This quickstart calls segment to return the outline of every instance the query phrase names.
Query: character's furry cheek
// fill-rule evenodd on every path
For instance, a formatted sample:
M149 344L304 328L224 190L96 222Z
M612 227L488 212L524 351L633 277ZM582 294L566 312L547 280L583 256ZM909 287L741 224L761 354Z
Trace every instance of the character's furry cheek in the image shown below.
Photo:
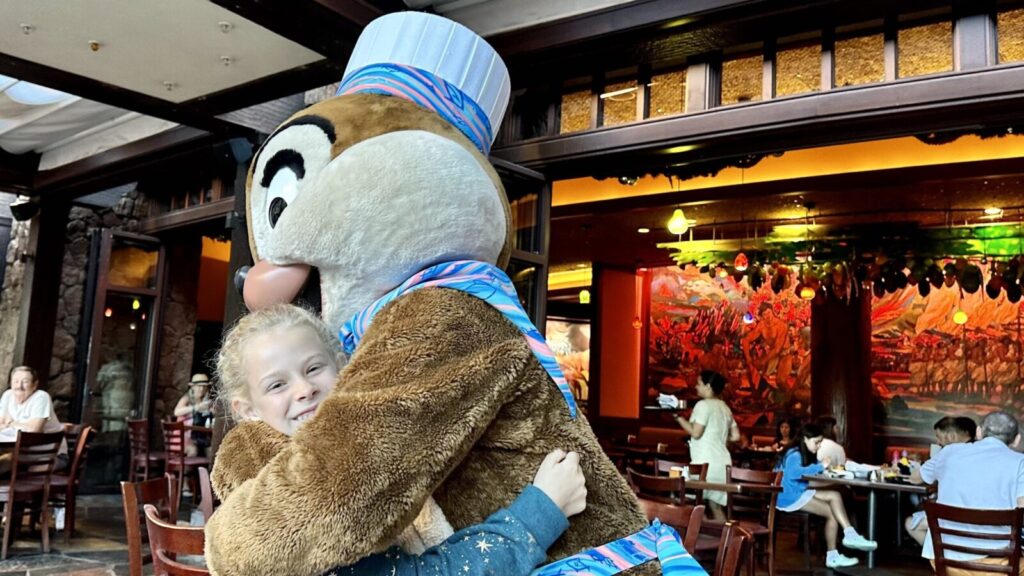
M333 126L325 119L312 115L299 118L284 126L267 141L256 156L249 200L249 217L257 252L264 258L274 258L277 233L281 219L290 205L302 194L308 183L316 180L319 173L331 160L331 147L335 137Z

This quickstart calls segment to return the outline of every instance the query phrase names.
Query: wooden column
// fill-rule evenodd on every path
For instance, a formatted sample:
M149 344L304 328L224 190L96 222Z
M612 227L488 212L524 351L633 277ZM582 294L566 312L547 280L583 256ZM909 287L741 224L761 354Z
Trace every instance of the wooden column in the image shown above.
M36 369L39 375L40 385L44 390L49 376L61 283L65 242L70 209L70 203L42 201L40 210L31 223L22 291L21 309L12 365L27 365Z
M248 168L248 161L238 163L233 185L234 197L234 204L233 211L229 215L228 225L231 230L231 244L228 268L228 281L226 286L225 311L223 326L225 331L229 329L247 312L241 295L235 287L234 280L236 271L244 266L251 266L253 262L250 247L246 221L246 180Z
M847 455L856 462L872 461L872 409L873 391L871 381L871 335L870 314L871 294L861 289L860 297L851 299L849 303L831 297L812 306L811 329L812 378L811 382L813 415L834 415L843 434Z

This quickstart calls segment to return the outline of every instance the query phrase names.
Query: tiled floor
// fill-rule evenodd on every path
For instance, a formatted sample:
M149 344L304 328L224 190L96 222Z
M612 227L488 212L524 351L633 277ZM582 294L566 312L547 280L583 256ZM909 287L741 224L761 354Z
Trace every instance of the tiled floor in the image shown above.
M80 496L78 534L67 547L60 532L52 540L52 553L44 555L40 553L38 534L28 534L16 542L7 561L0 561L0 576L54 576L58 575L79 576L128 576L127 550L120 495ZM923 576L932 574L929 565L919 558L914 550L907 545L897 551L894 542L884 543L878 569L870 571L863 567L845 572L851 574ZM778 576L815 575L831 575L835 572L824 568L824 553L814 554L811 572L805 571L802 548L798 547L795 534L784 532L779 534L776 561ZM185 510L179 518L187 521L190 510ZM758 568L758 575L768 574L764 567ZM146 574L152 574L151 568L147 566ZM863 563L865 556L859 555Z

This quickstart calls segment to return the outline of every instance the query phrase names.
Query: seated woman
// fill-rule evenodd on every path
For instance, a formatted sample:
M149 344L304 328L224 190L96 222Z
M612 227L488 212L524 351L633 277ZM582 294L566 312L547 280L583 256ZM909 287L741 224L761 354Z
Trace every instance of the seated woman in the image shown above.
M772 448L778 452L782 452L795 445L795 440L794 436L799 425L796 419L790 418L779 419L776 428L776 436Z
M15 366L10 373L10 388L0 396L0 429L7 429L16 438L16 431L49 433L63 431L64 427L54 413L51 397L47 392L38 389L39 382L36 370L28 366ZM64 470L68 463L68 450L66 441L62 441L53 470ZM0 461L0 472L10 471L10 460Z
M849 521L841 495L837 492L829 490L816 490L808 488L808 482L802 479L806 475L820 473L832 463L826 460L819 464L816 455L823 436L821 428L814 424L807 424L799 431L797 445L785 452L780 467L783 474L782 483L783 491L779 494L776 507L783 512L804 511L826 519L825 536L828 548L825 566L832 568L856 565L859 560L840 554L837 549L837 531L840 525L843 529L843 545L854 550L876 550L876 542L868 540L859 534Z
M210 387L210 382L207 374L197 373L192 376L188 385L188 392L180 398L174 410L174 415L180 421L187 425L194 426L209 426L213 419L212 400L209 393ZM194 431L186 436L185 452L187 456L196 456L203 452L209 444L208 435L200 431Z
M415 524L398 537L404 548L423 553L411 554L395 545L383 552L364 558L354 565L334 568L330 575L367 574L455 574L466 576L499 573L526 576L546 558L546 551L568 527L567 517L583 512L586 506L586 490L578 453L555 450L543 460L533 481L509 507L497 511L481 523L463 529L447 538L417 532ZM281 305L246 315L225 337L218 359L220 398L238 419L262 421L283 435L285 443L311 418L334 387L338 371L339 342L319 319L297 306ZM213 470L214 487L225 504L230 500L239 478L232 477L231 464L221 457ZM428 502L425 513L440 515L448 534L452 533L439 507ZM207 532L207 550L217 546L216 532ZM235 441L228 436L221 448Z
M827 459L833 466L845 466L846 460L846 455L845 450L842 445L837 442L837 436L836 432L837 420L831 416L822 416L817 419L817 424L821 429L823 434L823 438L817 452L818 461L823 462Z

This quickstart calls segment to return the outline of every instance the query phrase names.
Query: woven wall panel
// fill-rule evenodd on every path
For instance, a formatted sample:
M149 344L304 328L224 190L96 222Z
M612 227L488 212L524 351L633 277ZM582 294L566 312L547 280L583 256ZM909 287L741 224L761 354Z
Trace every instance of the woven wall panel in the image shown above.
M652 76L651 83L649 87L649 117L653 118L680 114L684 112L686 80L686 70L681 70Z
M763 57L759 55L723 61L722 69L721 104L726 105L744 102L761 100L763 88L762 82L763 74Z
M952 70L953 62L952 25L949 21L930 24L899 30L897 38L898 61L897 65L898 77L903 78L948 71Z
M587 89L562 95L559 133L563 134L581 131L589 129L591 125L591 91Z
M605 93L611 93L633 88L632 91L608 97L602 99L604 108L603 115L603 126L613 126L637 121L637 99L638 91L634 89L638 86L636 79L625 82L605 85Z
M1024 9L1018 9L999 13L997 17L997 34L999 53L999 63L1024 61Z
M879 82L884 81L884 37L882 33L871 35L840 39L835 42L834 62L835 68L835 86L840 87Z
M776 96L783 96L818 91L821 87L821 50L819 44L780 49L776 55Z

